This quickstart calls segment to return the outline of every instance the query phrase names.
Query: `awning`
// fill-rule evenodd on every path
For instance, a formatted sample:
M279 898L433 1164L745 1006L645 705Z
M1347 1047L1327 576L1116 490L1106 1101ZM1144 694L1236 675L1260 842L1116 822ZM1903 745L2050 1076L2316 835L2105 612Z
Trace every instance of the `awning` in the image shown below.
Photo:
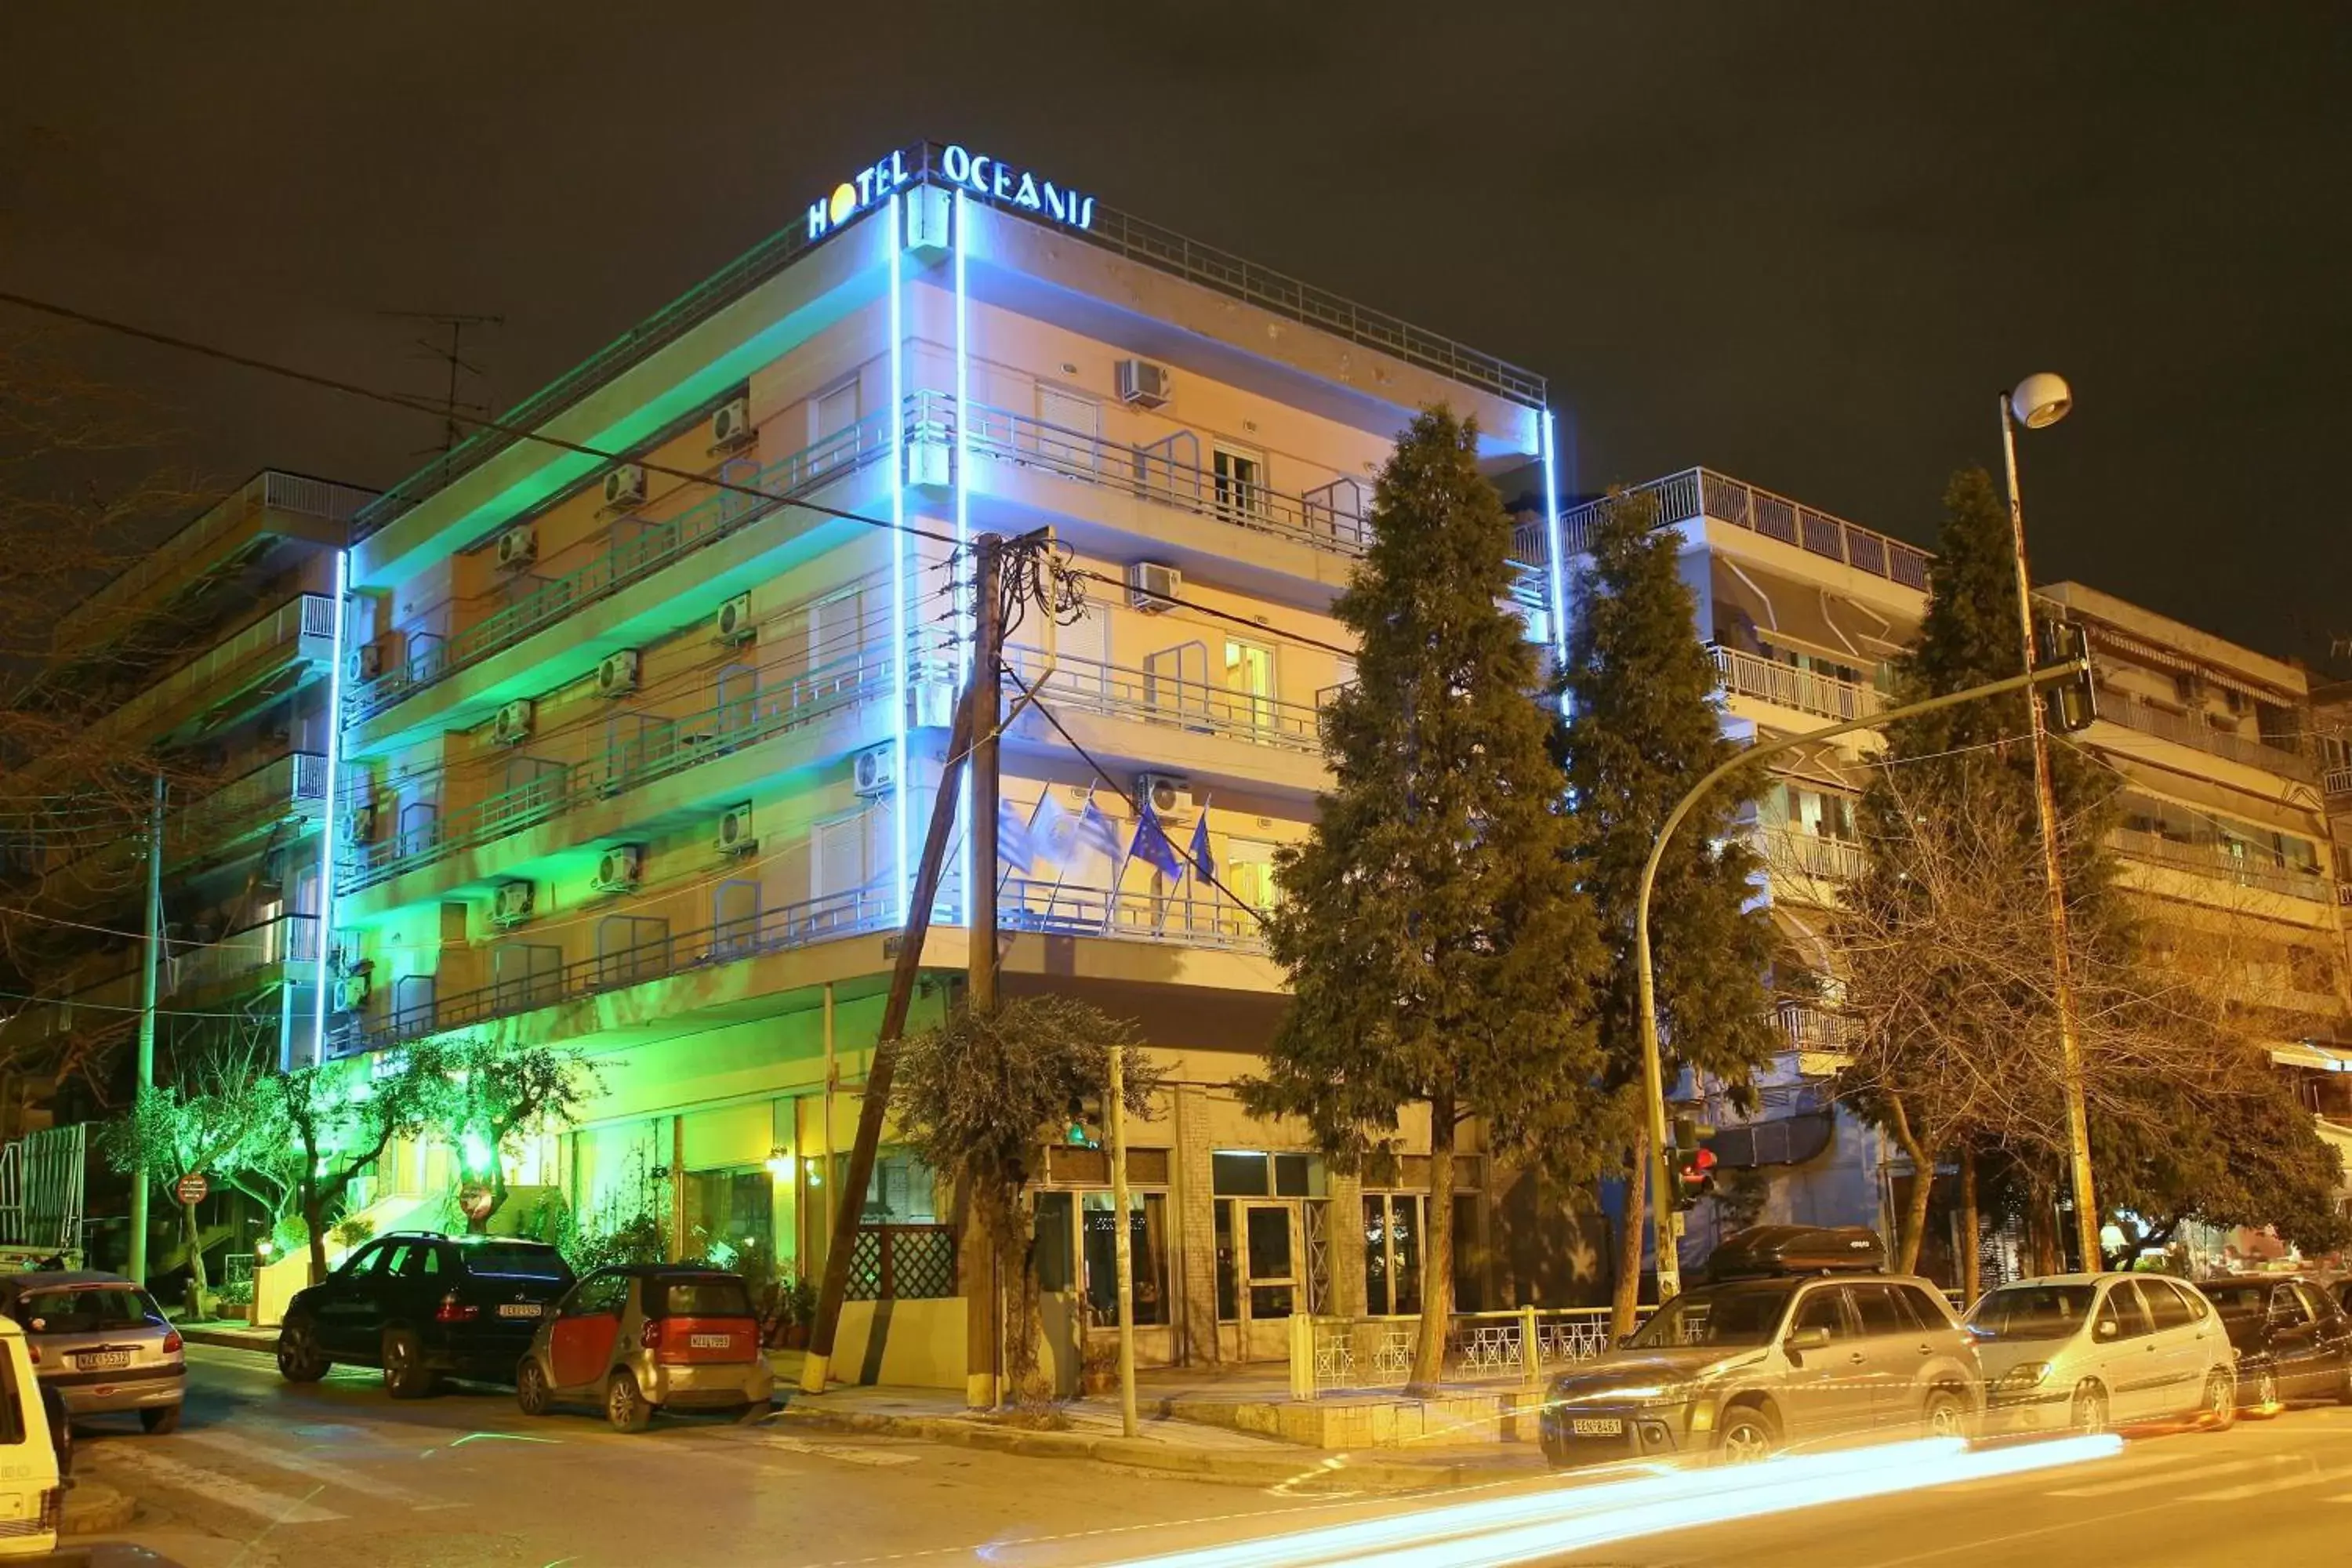
M1737 623L1743 619L1765 640L1867 670L1903 646L1890 622L1863 605L1832 598L1820 585L1797 583L1716 555L1710 560L1710 584L1715 625L1708 631L1748 651L1754 651Z
M2274 1064L2305 1068L2332 1072L2352 1072L2352 1050L2305 1041L2272 1043L2268 1051Z
M1733 1169L1801 1163L1815 1158L1828 1147L1832 1134L1834 1119L1832 1111L1820 1110L1720 1129L1706 1142L1722 1167Z

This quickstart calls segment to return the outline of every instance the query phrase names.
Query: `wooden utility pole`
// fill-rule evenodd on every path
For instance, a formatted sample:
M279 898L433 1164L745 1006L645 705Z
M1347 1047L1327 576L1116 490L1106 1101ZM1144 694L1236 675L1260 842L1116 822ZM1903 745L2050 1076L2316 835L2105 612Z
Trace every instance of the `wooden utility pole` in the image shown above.
M992 1013L997 1005L998 807L1001 780L999 718L1002 711L1003 540L992 532L975 537L975 644L970 685L973 718L971 747L970 931L966 1005L975 1015ZM965 1228L963 1293L967 1303L967 1405L978 1409L992 1408L998 1401L1000 1346L996 1238L982 1206L968 1194L962 1206Z
M146 939L143 944L142 1001L137 1037L135 1093L143 1094L153 1087L158 997L163 922L161 902L166 784L160 772L154 779L147 847ZM128 1277L143 1287L147 1282L150 1188L158 1175L142 1157L134 1170L130 1203ZM189 1173L167 1173L176 1181Z

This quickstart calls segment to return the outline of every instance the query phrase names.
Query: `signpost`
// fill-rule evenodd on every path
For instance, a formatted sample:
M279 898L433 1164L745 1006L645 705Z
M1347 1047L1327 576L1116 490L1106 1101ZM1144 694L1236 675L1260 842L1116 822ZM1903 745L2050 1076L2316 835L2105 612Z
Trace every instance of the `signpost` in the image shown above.
M174 1195L183 1206L193 1207L205 1200L210 1192L209 1179L202 1173L191 1173L182 1176L175 1184Z

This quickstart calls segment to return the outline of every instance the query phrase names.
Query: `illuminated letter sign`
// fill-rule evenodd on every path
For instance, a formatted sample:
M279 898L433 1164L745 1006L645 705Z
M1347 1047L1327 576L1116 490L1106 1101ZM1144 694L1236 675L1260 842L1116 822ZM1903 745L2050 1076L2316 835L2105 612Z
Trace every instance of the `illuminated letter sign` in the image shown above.
M941 168L949 182L1005 205L1038 213L1055 221L1083 230L1091 227L1096 198L1038 179L1033 173L951 143L941 151Z
M826 198L812 203L806 210L807 237L813 240L823 237L908 182L902 153L894 152L887 157L857 172L852 179L842 182Z

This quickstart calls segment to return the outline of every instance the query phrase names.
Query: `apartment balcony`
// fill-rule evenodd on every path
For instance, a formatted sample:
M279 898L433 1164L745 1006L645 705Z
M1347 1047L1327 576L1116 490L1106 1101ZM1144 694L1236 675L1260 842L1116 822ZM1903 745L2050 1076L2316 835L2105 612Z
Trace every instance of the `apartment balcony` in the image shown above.
M357 723L371 719L458 674L510 650L588 607L607 601L743 532L800 501L890 455L891 425L886 409L734 482L763 492L757 498L735 489L718 491L672 518L646 521L644 532L593 557L564 577L552 579L449 637L417 637L400 663L345 693L345 722ZM639 607L638 624L604 628L611 635L599 644L572 639L531 671L541 689L586 674L604 651L635 635L670 630L679 620L672 595L646 595ZM805 518L803 532L822 528L828 520L814 512ZM709 584L708 567L697 585Z
M2352 795L2352 764L2328 768L2323 777L2323 786L2331 805L2340 804Z
M1260 955L1267 951L1262 923L1254 912L1214 892L1194 898L1190 878L1174 895L1124 891L1008 877L1000 892L1000 921L1006 929L1053 936L1079 937L1177 945Z
M1703 520L1753 532L1908 588L1925 592L1930 555L1916 547L1713 470L1696 468L1631 488L1630 493L1655 499L1660 527ZM1571 510L1560 518L1563 549L1570 558L1588 552L1590 533L1595 521L1612 501L1605 498ZM1532 565L1548 563L1543 530L1539 525L1522 529L1518 551Z
M2266 863L2223 844L2187 842L2140 830L2123 828L2113 831L2109 842L2120 854L2131 859L2181 871L2235 886L2324 904L2338 900L2341 891L2326 874L2273 862Z
M1038 649L1009 648L1007 663L1020 683L1007 682L1008 700L1024 684L1034 690L1042 706L1102 763L1174 774L1202 783L1311 794L1328 783L1321 754L1318 708L1276 698L1238 694L1204 679L1205 657L1188 662L1181 656L1199 645L1169 650L1164 668L1136 669L1065 655L1050 663ZM1007 739L1015 745L1067 752L1068 742L1044 712L1032 710L1018 717Z
M305 981L314 976L319 947L316 917L289 914L233 932L211 943L168 942L158 974L158 1006L188 1010L193 1004L220 1005L274 987L286 980ZM127 1031L135 1026L143 1005L143 967L134 953L127 967L58 997L30 1003L0 1024L0 1050L16 1051L74 1036Z
M100 720L96 727L103 733L149 737L173 743L184 743L251 715L327 672L333 654L334 604L329 596L302 593L147 687Z
M2320 772L2312 759L2302 752L2218 728L2198 717L2176 712L2147 703L2130 693L2104 689L2097 693L2097 716L2145 734L2249 766L2312 784L2321 783ZM2352 778L2347 778L2347 788L2352 788Z
M326 759L316 752L293 752L270 763L168 815L165 825L165 868L168 872L195 862L219 860L285 826L316 821L322 815L326 792Z
M1833 721L1851 721L1868 717L1884 710L1885 697L1874 687L1816 674L1772 659L1710 643L1708 649L1721 678L1724 691Z
M1788 827L1761 827L1752 830L1752 846L1774 881L1792 877L1841 885L1859 878L1865 867L1865 851L1860 843Z

